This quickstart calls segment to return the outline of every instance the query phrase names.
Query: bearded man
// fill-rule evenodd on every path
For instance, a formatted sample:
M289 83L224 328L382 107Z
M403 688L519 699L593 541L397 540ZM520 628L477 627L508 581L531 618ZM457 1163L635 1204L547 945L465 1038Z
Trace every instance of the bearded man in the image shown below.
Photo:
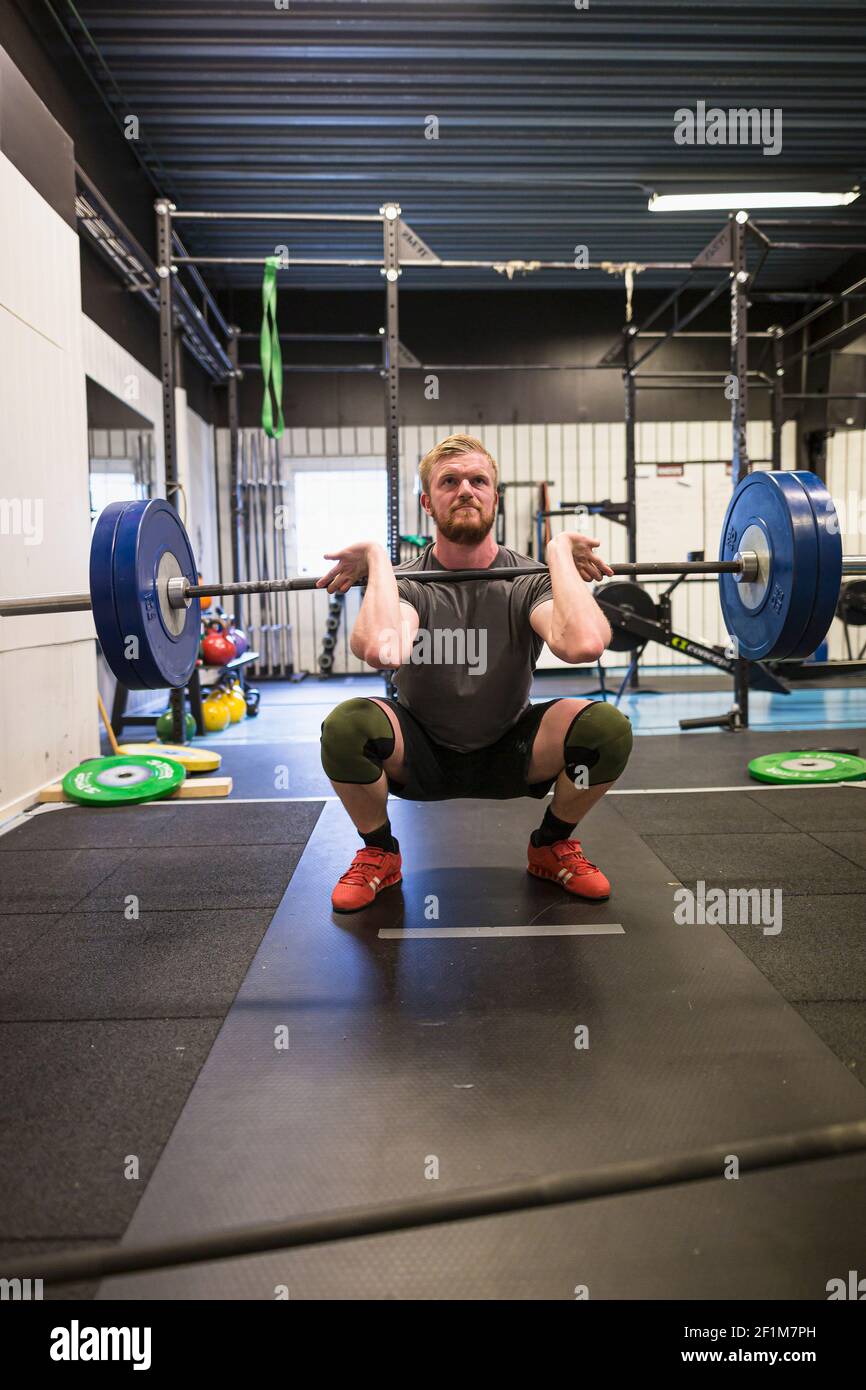
M435 525L435 538L415 559L395 570L383 546L364 541L325 557L336 562L319 585L336 594L366 579L364 598L351 635L351 651L375 669L393 670L397 698L354 698L340 704L322 722L321 764L364 843L332 892L332 906L339 912L358 911L401 880L402 855L388 818L388 793L410 800L545 798L553 786L553 800L529 840L527 870L577 897L600 902L611 894L609 879L584 855L574 829L624 770L633 744L630 722L613 705L572 697L531 704L528 691L544 643L569 666L597 661L611 639L610 627L587 585L613 572L597 553L597 539L566 531L552 538L535 575L456 582L417 581L413 572L531 567L534 561L496 542L493 531L498 499L497 463L477 438L457 433L439 442L420 462L421 504Z

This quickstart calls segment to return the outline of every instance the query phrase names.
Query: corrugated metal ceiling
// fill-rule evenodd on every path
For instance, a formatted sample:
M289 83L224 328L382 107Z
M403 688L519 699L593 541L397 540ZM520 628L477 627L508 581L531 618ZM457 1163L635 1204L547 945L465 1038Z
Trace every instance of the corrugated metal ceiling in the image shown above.
M406 219L439 255L451 258L571 260L576 245L587 245L591 260L690 261L724 220L717 214L657 215L646 211L648 193L709 186L844 189L860 183L866 154L866 9L861 0L726 0L702 6L682 0L592 0L581 10L570 0L350 0L158 0L154 3L51 0L118 118L138 116L141 138L136 147L158 187L181 207L370 213L385 199L400 201ZM275 224L180 226L189 249L201 254L256 255L285 243L298 256L378 255L377 230L309 225L282 232ZM687 147L674 143L674 111L703 101L709 106L782 109L782 151L774 157L755 147ZM760 276L763 287L793 289L819 283L851 252L775 251ZM866 239L866 194L863 207L829 212L822 233L774 230L779 238L847 242ZM494 271L406 270L403 287L489 286L506 283ZM294 284L367 287L381 283L375 270L295 269ZM259 272L245 268L207 270L211 283L258 281ZM575 272L544 271L518 283L575 286ZM641 284L669 285L682 277L675 271L645 274ZM619 285L602 273L582 272L581 284ZM438 139L426 138L432 115L438 119Z

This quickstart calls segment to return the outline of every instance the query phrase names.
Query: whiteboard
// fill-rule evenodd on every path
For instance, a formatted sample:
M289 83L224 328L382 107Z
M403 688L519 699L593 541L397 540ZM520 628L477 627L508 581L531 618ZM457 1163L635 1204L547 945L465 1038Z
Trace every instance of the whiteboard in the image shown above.
M642 561L684 560L688 551L702 548L703 540L703 506L702 469L687 467L683 477L658 476L655 467L639 466L636 470L637 552Z

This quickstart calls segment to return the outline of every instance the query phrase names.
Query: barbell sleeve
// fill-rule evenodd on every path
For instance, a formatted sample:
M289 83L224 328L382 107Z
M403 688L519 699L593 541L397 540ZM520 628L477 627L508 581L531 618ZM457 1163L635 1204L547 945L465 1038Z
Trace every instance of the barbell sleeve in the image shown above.
M32 598L22 598L0 599L0 616L6 617L17 616L26 616L47 613L85 611L90 610L92 606L91 598L89 594L71 594L47 596Z

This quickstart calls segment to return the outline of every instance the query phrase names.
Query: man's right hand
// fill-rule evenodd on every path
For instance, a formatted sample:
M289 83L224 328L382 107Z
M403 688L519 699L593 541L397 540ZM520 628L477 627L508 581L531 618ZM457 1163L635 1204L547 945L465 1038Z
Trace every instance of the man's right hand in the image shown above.
M319 579L316 587L326 588L329 593L344 593L367 576L370 552L379 551L387 557L387 553L380 544L370 541L363 541L347 547L338 552L326 554L324 559L337 561L330 571Z

